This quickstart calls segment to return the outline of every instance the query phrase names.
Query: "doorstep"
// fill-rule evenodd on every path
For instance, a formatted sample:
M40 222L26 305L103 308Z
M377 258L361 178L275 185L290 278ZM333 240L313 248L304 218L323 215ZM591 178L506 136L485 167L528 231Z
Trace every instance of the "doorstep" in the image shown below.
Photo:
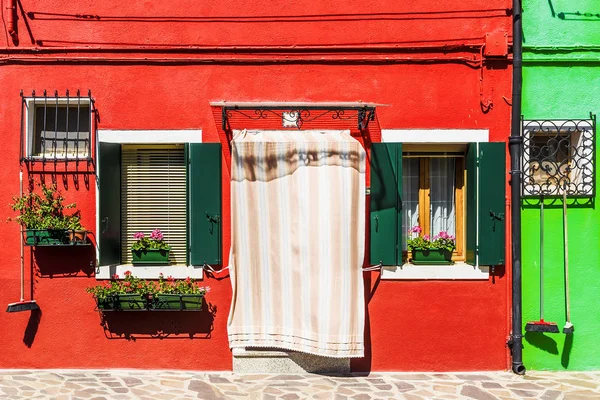
M339 358L325 357L299 352L275 349L239 348L232 349L233 361L233 373L289 373L293 374L304 373L337 373L344 374L350 372L350 358Z

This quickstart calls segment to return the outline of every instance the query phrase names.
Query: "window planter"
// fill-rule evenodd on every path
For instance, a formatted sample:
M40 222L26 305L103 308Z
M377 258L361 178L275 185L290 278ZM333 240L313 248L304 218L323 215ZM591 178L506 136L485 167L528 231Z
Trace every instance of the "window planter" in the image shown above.
M137 265L168 265L170 261L168 261L171 248L166 249L154 249L136 250L132 250L132 264Z
M452 257L452 252L448 250L444 249L431 248L429 249L412 249L412 258L411 263L418 265L448 265L453 264Z
M204 295L200 294L158 294L154 296L152 303L152 309L157 310L195 310L200 311L202 308L203 299Z
M25 229L25 245L29 246L46 245L60 245L69 243L69 239L65 230L45 229Z
M44 229L26 229L24 232L24 244L27 246L54 246L77 245L85 245L89 244L87 237L87 231L83 230Z
M100 298L96 298L97 306L98 310L103 311L144 311L148 308L147 296L136 294L120 294Z
M157 295L121 294L99 298L95 297L98 311L196 311L201 311L204 295L202 294L163 294Z

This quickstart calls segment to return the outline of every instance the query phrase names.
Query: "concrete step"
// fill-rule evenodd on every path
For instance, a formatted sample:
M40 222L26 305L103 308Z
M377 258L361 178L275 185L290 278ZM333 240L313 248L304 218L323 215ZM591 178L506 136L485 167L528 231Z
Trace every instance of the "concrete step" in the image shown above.
M318 356L305 353L277 349L247 348L243 349L237 348L232 351L233 357L233 372L238 373L290 373L294 374L307 372L312 373L350 373L350 358L335 358Z

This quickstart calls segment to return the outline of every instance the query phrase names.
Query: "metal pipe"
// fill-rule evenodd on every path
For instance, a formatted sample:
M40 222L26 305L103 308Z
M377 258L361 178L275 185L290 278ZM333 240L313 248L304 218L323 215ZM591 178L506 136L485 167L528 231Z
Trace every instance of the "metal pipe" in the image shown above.
M296 64L300 63L311 64L388 64L409 63L424 64L451 63L467 65L473 68L479 68L481 63L478 57L454 56L441 56L415 57L407 55L395 55L391 56L381 55L359 56L344 56L340 55L283 57L279 56L259 57L234 56L220 57L197 57L193 58L187 57L132 57L128 56L122 57L100 57L64 56L37 56L33 55L25 56L12 55L10 56L0 57L0 64L90 64L94 65L103 64L120 64L129 65L133 64L156 65L192 65L215 64L221 65L258 64Z
M522 77L522 23L521 0L513 0L512 4L513 26L513 56L512 87L511 133L509 140L510 165L511 207L512 279L512 331L510 341L512 360L512 372L521 375L525 374L526 369L522 359L522 291L521 270L521 216L520 212L521 168L521 156L523 141L521 133L521 99Z
M238 54L275 53L338 53L342 52L357 53L370 52L374 53L423 52L436 52L443 53L461 51L468 51L476 54L485 44L483 40L467 41L458 39L454 42L450 41L437 44L406 44L398 43L368 44L342 44L320 45L264 45L260 46L242 45L208 46L186 45L113 45L91 46L56 46L48 45L38 42L39 46L0 49L0 53L36 54L71 53L151 53L159 54L164 53L195 54L228 53Z
M7 17L6 23L8 34L15 40L17 39L16 20L16 0L8 0L6 8L9 10Z

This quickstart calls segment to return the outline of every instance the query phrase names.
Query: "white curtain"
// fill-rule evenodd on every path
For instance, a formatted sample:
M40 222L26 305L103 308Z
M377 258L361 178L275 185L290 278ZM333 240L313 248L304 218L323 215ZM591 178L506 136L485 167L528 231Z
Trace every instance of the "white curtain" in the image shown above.
M445 231L452 236L456 236L455 193L455 158L430 158L430 207L431 235L432 237L443 231Z
M403 252L407 250L407 241L409 229L419 224L419 194L420 172L420 158L403 158L402 163L402 235L403 233L402 248Z

